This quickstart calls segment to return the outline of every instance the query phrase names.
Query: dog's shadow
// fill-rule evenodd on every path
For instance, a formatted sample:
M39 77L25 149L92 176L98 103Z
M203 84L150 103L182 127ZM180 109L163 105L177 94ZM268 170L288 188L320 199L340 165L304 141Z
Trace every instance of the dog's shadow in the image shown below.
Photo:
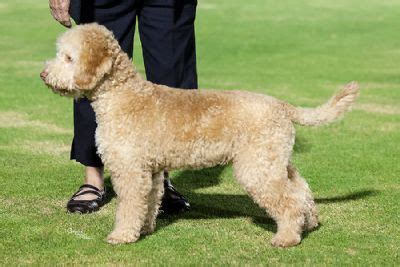
M195 190L202 189L215 186L221 183L222 174L226 166L216 166L218 167L208 168L201 170L189 170L180 172L172 178L174 185L189 199L192 209L188 212L172 215L160 214L160 219L157 227L161 228L173 223L177 220L194 219L232 218L248 217L252 217L254 222L270 231L275 231L276 227L274 221L266 216L264 212L246 195L242 194L230 194L200 193Z
M308 140L299 135L298 134L295 138L295 143L293 148L296 153L306 153L310 151L311 151L312 145Z
M176 220L195 219L232 218L251 218L256 225L268 231L276 232L276 225L274 221L268 217L264 210L258 207L245 193L241 194L226 194L204 193L196 192L196 189L211 187L218 185L221 181L221 175L225 167L220 166L196 171L190 170L177 173L172 179L174 186L189 199L191 206L191 211L178 214L160 214L157 223L157 228L160 229L174 223ZM353 201L370 197L378 194L378 191L372 190L364 190L354 192L344 195L328 197L316 198L314 202L326 204L341 202ZM115 192L109 190L106 201L107 204L115 195ZM106 184L107 188L112 188L108 178ZM305 238L309 233L304 233Z

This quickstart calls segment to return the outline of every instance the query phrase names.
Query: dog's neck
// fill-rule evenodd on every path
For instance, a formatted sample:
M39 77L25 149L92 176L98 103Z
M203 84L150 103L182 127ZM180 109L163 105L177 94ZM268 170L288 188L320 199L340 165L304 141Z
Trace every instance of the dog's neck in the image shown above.
M131 90L136 92L134 93L140 93L141 89L144 88L143 84L148 82L144 79L141 76L136 70L132 63L127 54L122 52L119 52L114 60L113 66L109 74L106 75L98 85L98 86L88 98L94 101L105 97L109 97L113 95L119 93L116 91Z
M136 70L128 56L124 53L120 51L115 59L111 72L105 76L98 86L88 98L92 101L91 105L93 107L97 117L106 115L115 103L119 101L113 101L117 98L128 95L138 100L147 98L152 95L155 89L154 84L142 78L140 74ZM132 103L133 106L136 103Z

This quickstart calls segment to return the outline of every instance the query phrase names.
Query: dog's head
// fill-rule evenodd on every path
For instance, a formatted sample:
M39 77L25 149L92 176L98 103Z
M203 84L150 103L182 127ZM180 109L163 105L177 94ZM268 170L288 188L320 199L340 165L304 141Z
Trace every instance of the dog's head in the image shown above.
M55 92L61 95L71 96L76 98L91 95L101 82L106 74L111 72L114 59L120 48L112 33L103 26L94 23L92 24L80 25L73 28L64 33L57 41L57 53L55 58L46 62L46 66L40 75L41 79Z

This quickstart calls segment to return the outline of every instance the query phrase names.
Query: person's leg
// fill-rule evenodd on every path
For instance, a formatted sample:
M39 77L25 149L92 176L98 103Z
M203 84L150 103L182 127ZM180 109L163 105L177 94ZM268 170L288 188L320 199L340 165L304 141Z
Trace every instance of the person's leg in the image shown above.
M71 150L71 159L74 159L85 166L85 171L84 184L88 184L97 187L100 191L104 191L103 168L101 160L97 154L94 135L97 125L95 121L95 115L88 99L84 98L85 99L74 100L74 137ZM75 200L90 200L98 197L90 193L74 197ZM88 190L87 188L83 188L82 190Z
M186 89L197 89L197 83L195 37L194 24L196 12L197 0L145 0L143 6L138 14L139 26L139 30L147 79L154 83L166 85L172 87ZM188 210L190 206L189 202L175 189L167 178L164 183L165 191L161 207L163 211L168 213L183 210ZM167 171L164 176L168 177Z
M70 10L71 16L77 24L82 24L96 22L106 27L113 32L120 44L122 49L131 57L133 53L133 41L137 6L138 0L121 1L115 0L72 0ZM74 137L71 152L71 158L81 163L85 166L85 184L93 185L102 191L104 182L103 179L103 165L97 153L97 149L95 143L95 132L97 125L95 119L95 114L88 99L85 98L74 101ZM89 200L97 198L96 194L84 194L73 198L76 200ZM89 190L88 188L84 188L79 191Z
M174 1L156 0L146 0L138 15L139 21L139 30L142 47L147 79L152 82L177 88L188 89L197 89L196 55L195 44L195 34L194 25L197 1L195 0L178 0Z

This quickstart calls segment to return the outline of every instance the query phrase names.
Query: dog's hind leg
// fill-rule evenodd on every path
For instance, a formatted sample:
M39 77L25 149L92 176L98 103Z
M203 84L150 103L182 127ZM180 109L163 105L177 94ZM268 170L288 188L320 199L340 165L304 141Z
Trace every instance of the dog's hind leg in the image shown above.
M305 225L304 229L307 230L311 230L317 227L319 223L317 210L312 193L307 183L304 178L303 178L292 164L289 164L287 168L288 172L288 176L290 180L294 183L294 185L304 196L306 202L307 208L305 211Z
M118 166L121 171L117 172L110 168L113 186L114 189L117 195L117 208L115 226L114 230L107 236L107 241L112 244L127 243L135 242L140 236L140 230L142 229L148 210L148 196L152 186L152 177L151 172L144 171L143 169L124 165L126 166Z
M248 148L237 155L233 162L235 176L239 182L258 205L266 210L276 222L278 227L277 232L271 241L272 246L287 247L293 246L300 243L305 220L305 213L307 206L304 196L295 185L288 177L287 169L289 154L285 155L284 151L269 149L269 154L265 149L254 148ZM275 150L275 153L270 152Z
M141 230L141 234L146 234L144 235L150 234L154 231L156 224L156 220L161 202L162 197L164 193L164 171L162 171L153 175L152 180L152 188L148 196L148 210L146 218L144 224L143 228Z

